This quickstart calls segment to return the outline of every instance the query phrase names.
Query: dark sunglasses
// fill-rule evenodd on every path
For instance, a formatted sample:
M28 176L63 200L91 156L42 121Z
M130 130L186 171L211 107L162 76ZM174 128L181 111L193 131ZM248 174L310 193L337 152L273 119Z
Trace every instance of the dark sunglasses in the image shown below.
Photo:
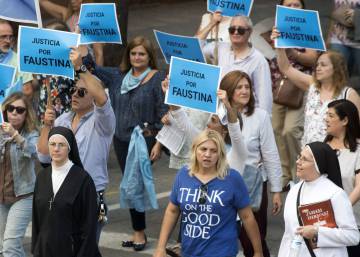
M240 35L244 35L246 32L250 30L249 28L239 27L232 26L228 28L228 32L231 34L234 34L236 32Z
M77 95L80 97L84 97L88 92L87 91L87 89L83 88L79 87L81 88L75 87L71 87L69 91L71 95L74 95L77 91Z
M16 113L19 114L23 114L26 110L26 108L24 107L18 106L8 105L7 110L6 108L7 112L12 113L13 113L14 110L16 110Z
M205 204L206 202L207 196L208 186L206 184L202 184L202 186L201 184L199 188L200 190L200 191L199 204Z

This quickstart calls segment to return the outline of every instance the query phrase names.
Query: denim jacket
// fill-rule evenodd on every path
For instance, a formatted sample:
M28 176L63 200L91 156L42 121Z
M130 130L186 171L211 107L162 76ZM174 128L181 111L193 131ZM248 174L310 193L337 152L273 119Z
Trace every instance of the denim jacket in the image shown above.
M34 191L35 181L36 177L35 172L35 160L37 157L36 146L38 139L39 135L38 131L33 131L29 133L22 132L20 136L24 137L25 141L22 147L14 142L11 143L10 150L11 166L14 184L14 188L15 196L19 196L31 193ZM3 148L5 144L1 144Z

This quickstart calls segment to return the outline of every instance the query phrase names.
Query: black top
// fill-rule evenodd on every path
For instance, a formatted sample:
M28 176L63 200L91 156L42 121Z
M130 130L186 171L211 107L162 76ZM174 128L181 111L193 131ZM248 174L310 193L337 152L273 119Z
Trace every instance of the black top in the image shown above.
M32 232L32 242L31 251L35 257L70 257L74 256L79 257L101 257L96 241L97 221L97 196L94 184L91 178L85 170L75 165L73 165L61 186L55 197L54 196L51 177L52 171L51 167L46 168L40 172L37 178L34 192L33 209Z

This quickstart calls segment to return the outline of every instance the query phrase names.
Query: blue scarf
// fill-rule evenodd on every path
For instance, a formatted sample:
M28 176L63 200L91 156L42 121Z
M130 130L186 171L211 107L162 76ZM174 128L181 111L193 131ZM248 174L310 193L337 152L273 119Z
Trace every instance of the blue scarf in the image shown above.
M147 68L140 76L136 77L132 75L132 70L131 68L125 76L122 83L121 90L121 94L124 94L138 87L151 70L151 68Z
M1 52L0 53L0 63L5 64L9 63L9 62L13 55L13 52L10 48L9 51L7 53Z

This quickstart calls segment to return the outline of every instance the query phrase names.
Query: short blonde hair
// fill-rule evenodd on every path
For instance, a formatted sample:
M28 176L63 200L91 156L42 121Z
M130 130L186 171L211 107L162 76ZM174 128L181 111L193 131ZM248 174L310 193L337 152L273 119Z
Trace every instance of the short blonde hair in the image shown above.
M199 171L199 163L196 157L196 153L199 146L206 141L209 140L213 141L217 147L219 156L216 164L217 176L218 178L223 179L228 173L228 163L226 157L226 153L225 144L223 139L221 135L217 132L213 130L206 129L197 136L194 140L192 144L191 152L190 163L189 175L192 176Z

